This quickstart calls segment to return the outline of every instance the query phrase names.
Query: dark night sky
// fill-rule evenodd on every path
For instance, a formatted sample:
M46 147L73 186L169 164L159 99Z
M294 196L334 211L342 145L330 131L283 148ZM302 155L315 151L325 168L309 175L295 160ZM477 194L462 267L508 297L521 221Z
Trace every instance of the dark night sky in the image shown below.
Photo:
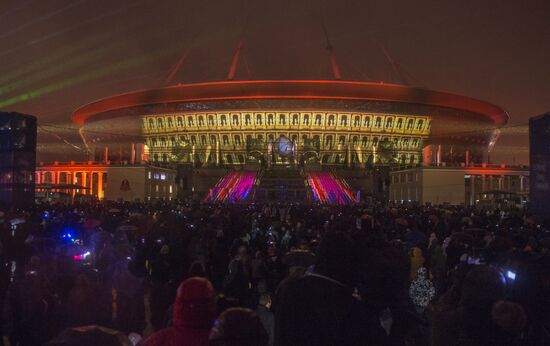
M342 79L396 82L402 82L385 58L381 46L385 47L413 85L467 95L497 104L509 112L511 127L504 130L493 156L493 160L523 163L527 160L527 131L525 125L530 117L550 110L550 1L467 0L463 1L319 0L199 0L195 1L155 0L118 1L108 0L0 0L0 110L12 110L37 115L41 124L70 127L70 114L78 106L116 93L159 86L173 64L187 51L187 59L176 76L175 83L225 79L233 52L240 38L244 36L244 48L235 79L289 78L330 79L331 74L321 22L323 17L342 70ZM40 133L40 154L63 149L60 159L81 158L77 150L61 140L80 145L73 131L43 126Z

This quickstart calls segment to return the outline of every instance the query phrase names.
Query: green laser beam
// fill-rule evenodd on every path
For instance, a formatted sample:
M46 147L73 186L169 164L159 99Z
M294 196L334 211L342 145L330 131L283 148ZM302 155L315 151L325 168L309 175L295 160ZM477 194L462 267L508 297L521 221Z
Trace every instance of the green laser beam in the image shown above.
M84 74L42 87L33 91L6 99L0 101L0 109L9 106L23 102L70 87L86 82L101 78L118 71L130 69L155 60L161 57L172 53L172 51L168 50L147 55L137 56L136 57L112 64L107 66Z
M55 10L49 13L47 13L31 21L25 23L17 27L10 29L12 30L7 30L0 34L0 40L7 37L30 26L32 26L38 23L52 18L71 8L78 6L83 3L87 2L89 0L81 0L79 1L70 3L65 6Z
M76 58L67 59L68 61L56 64L47 69L44 69L39 72L32 74L31 77L19 79L5 86L0 87L0 95L2 95L13 92L17 90L37 83L38 82L49 78L78 67L92 62L97 58L101 57L106 52L117 46L112 44L112 46L99 48Z
M91 37L87 40L80 41L75 45L62 50L58 50L45 56L43 59L37 59L10 73L0 76L0 84L5 84L23 76L31 73L34 71L44 68L50 68L60 63L61 59L75 53L80 53L83 51L89 51L91 46L100 43L111 35L103 34Z
M45 58L35 61L11 73L0 76L0 95L16 90L22 87L30 85L40 80L53 76L55 71L60 71L70 69L76 65L71 60L65 59L65 56L84 51L84 54L90 55L90 51L94 51L94 54L98 56L97 51L102 51L107 50L102 44L105 40L112 36L112 32L108 34L97 35L85 41L81 41L76 45L64 50L59 50L49 55ZM181 29L183 25L179 25L174 27L168 27L161 32L147 32L138 38L142 39L154 39L166 34L165 31L171 32ZM112 49L128 45L133 42L130 40L126 40L121 43L113 44L109 46ZM135 25L123 28L122 32L132 29L141 24L136 22ZM46 70L50 72L39 72L23 79L21 77L32 73L32 72L37 71ZM101 48L91 49L93 45L97 45ZM21 79L13 82L16 78ZM70 58L76 60L81 58ZM70 61L66 64L64 60Z
M129 8L136 7L134 6L146 0L136 0L136 2L128 6L122 7L110 12L98 15L98 16L86 19L70 27L61 30L56 32L50 33L39 38L24 43L24 44L12 47L11 49L4 50L0 52L0 57L9 54L13 53L19 50L42 42L47 41L53 38L87 25L91 23L108 17L122 12L127 12Z
M15 70L11 73L0 76L0 84L6 83L24 75L32 72L41 68L49 67L53 65L58 64L60 59L71 54L83 51L89 51L92 46L103 44L105 40L109 40L116 34L122 33L135 28L142 24L138 22L128 26L116 26L113 31L105 32L80 40L76 44L65 49L59 49L47 55L43 59L38 59ZM118 13L123 9L127 10L129 8L126 7L121 9L103 14L80 23L78 25L88 24L89 21L101 19ZM43 37L26 43L30 44L34 44L42 41L46 38ZM71 27L61 31L64 33L75 29ZM10 51L3 51L0 55L4 55ZM50 38L51 34L50 34L45 37Z

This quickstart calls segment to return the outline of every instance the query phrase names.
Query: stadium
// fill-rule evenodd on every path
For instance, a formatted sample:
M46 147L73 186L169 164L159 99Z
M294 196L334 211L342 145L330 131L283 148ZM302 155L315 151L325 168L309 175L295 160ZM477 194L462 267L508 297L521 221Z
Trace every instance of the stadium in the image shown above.
M253 80L192 83L127 93L102 99L83 106L73 113L72 121L81 127L80 133L89 150L97 160L144 161L162 165L177 165L185 178L184 189L207 192L207 199L237 201L255 198L307 199L346 202L353 199L353 193L375 167L408 166L438 164L464 164L485 162L502 126L508 121L508 114L497 106L465 96L395 84L333 80Z

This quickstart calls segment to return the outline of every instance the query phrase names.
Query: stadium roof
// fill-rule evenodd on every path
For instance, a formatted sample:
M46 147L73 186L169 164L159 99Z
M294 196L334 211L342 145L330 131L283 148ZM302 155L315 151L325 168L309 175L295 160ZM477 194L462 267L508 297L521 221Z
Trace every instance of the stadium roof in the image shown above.
M113 96L95 101L79 108L72 114L72 122L81 125L96 114L142 106L161 104L231 100L260 99L322 99L393 102L426 105L453 109L476 113L491 121L497 126L503 126L508 120L508 114L498 106L476 99L450 93L411 87L403 85L369 82L330 80L247 80L243 81L226 81L183 84L154 89L136 91Z

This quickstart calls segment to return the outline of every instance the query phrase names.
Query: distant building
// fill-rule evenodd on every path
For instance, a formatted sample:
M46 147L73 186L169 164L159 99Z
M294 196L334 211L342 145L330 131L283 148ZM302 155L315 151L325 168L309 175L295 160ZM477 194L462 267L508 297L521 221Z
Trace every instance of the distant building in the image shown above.
M107 170L107 183L105 187L105 200L136 201L171 200L177 197L176 175L176 171L171 169L147 165L135 165L131 166L110 166Z
M528 197L529 185L529 170L525 167L512 167L505 165L496 165L480 164L482 165L442 166L424 166L405 169L398 169L390 172L390 187L389 199L396 201L412 201L421 203L463 205L499 206L499 204L513 204L517 206L524 206Z
M380 199L387 199L389 190L388 167L449 162L479 163L487 161L488 154L498 138L499 129L508 122L508 113L498 106L465 96L401 85L373 82L330 80L255 80L221 81L181 84L114 95L82 106L73 113L72 121L80 127L79 132L87 148L96 160L105 157L107 161L144 161L156 164L174 164L183 174L182 195L208 194L221 182L239 174L231 171L251 170L257 173L256 186L263 191L272 190L274 180L280 186L293 186L299 174L308 187L295 194L297 200L315 202L312 197L316 188L310 185L303 172L331 170L338 180L348 182L351 188ZM285 193L270 195L270 201L288 202ZM256 194L254 189L249 195L250 200L266 197L265 193ZM238 191L231 191L228 195L239 195ZM373 169L372 177L364 174ZM287 173L286 169L295 169L294 173Z
M550 216L550 204L548 201L550 194L550 112L531 118L529 122L530 150L530 173L532 178L530 185L530 207L533 212L542 216Z
M422 157L439 162L482 162L495 139L496 130L508 122L508 114L498 106L479 100L459 95L401 85L358 81L308 80L240 80L182 84L115 95L82 106L73 113L72 121L81 127L81 134L88 147L99 157L106 151L110 160L147 160L155 162L172 162L191 165L196 168L224 166L238 168L254 163L270 166L285 165L289 163L334 167L361 168L372 166L375 162L414 165L422 162ZM106 127L110 129L108 137L102 133ZM283 151L279 144L282 138L285 144Z
M35 116L26 115L12 112L8 113L0 113L0 203L10 206L17 206L28 205L34 201L34 180L33 182L36 158L36 148L37 124Z
M36 168L36 199L65 201L94 199L103 200L141 201L168 200L174 199L177 194L177 187L175 181L176 171L171 169L143 164L119 164L89 161L84 163L78 163L73 161L64 163L57 162L49 163L40 163Z

